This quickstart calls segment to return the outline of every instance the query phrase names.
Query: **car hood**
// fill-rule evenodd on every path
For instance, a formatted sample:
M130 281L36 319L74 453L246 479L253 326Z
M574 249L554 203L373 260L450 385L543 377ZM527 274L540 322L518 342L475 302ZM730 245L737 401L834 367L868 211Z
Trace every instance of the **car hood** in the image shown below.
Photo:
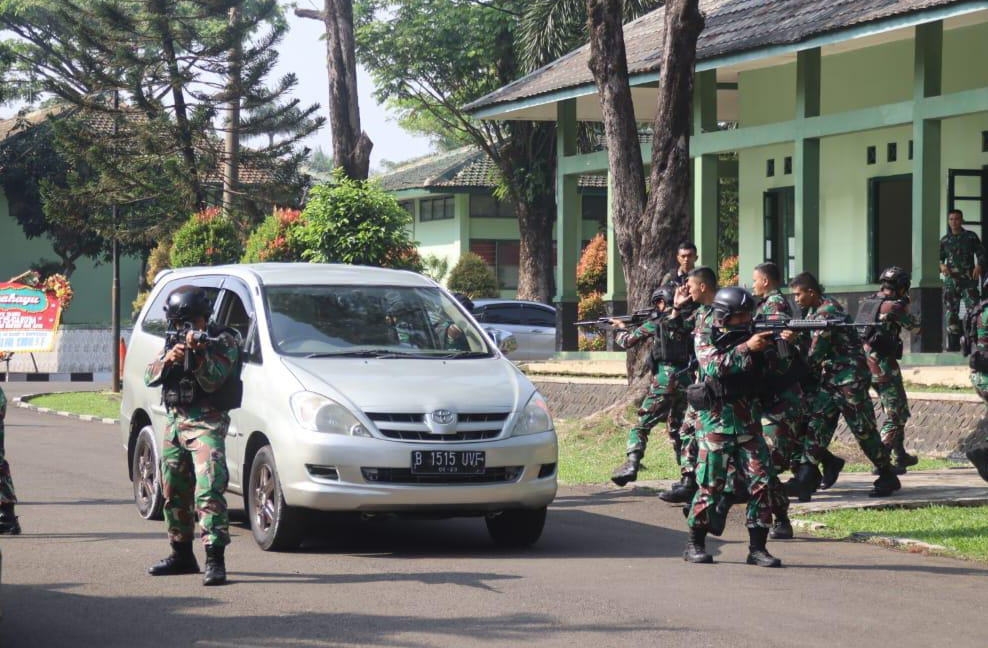
M363 411L384 412L429 412L438 409L448 409L458 412L507 412L517 410L524 406L536 389L510 361L500 358L446 360L386 359L295 358L282 357L283 362L307 390L349 402Z

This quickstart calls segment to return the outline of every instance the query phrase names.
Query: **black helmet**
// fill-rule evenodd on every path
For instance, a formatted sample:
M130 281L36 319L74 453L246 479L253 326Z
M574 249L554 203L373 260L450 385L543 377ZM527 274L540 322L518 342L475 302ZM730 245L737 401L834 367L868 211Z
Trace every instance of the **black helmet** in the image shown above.
M650 303L654 305L657 301L663 301L666 306L672 306L674 301L676 288L674 284L667 284L654 290L651 296Z
M712 309L715 315L719 319L725 319L733 315L741 313L753 313L756 306L756 303L752 295L746 290L740 287L731 286L718 289L716 294L712 303Z
M205 290L196 286L186 285L175 289L168 297L164 308L167 321L191 321L201 316L208 318L212 309L212 305Z
M900 267L896 266L892 266L885 269L881 274L878 281L884 286L888 286L896 290L903 289L908 290L911 284L911 277L909 273Z
M474 309L474 304L469 296L463 293L459 292L453 292L452 295L468 312L472 312Z

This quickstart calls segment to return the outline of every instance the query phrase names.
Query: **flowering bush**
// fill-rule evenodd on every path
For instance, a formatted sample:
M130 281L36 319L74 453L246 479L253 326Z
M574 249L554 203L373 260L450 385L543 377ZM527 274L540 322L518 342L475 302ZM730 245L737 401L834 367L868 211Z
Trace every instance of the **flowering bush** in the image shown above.
M597 234L586 246L577 265L577 288L580 295L586 295L596 292L601 293L607 290L607 245L606 240L602 234Z
M578 305L578 320L591 320L607 315L602 292L592 292L580 298ZM606 340L604 335L598 330L592 327L581 327L578 334L578 350L583 351L601 351L606 349Z
M302 223L302 212L294 209L280 208L275 208L273 212L256 228L247 241L242 262L247 263L276 262L290 262L301 261L303 248L298 242L295 234Z
M223 216L219 208L211 207L194 214L173 236L173 244L170 254L171 266L177 268L191 266L206 266L236 263L242 254L241 242L235 225Z
M721 261L718 274L718 282L720 286L737 286L739 278L739 257L737 255L728 257Z
M64 274L53 274L46 279L43 285L43 290L54 295L59 302L63 311L67 309L72 301L74 294L68 279Z

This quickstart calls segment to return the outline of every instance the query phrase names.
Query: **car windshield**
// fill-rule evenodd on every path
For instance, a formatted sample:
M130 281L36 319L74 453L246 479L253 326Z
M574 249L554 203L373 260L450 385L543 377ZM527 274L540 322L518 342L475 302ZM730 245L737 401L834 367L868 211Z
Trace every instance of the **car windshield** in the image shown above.
M267 286L265 293L270 319L272 342L278 352L286 355L309 357L381 357L469 358L491 355L491 349L484 333L469 321L454 301L437 288L421 287L301 285Z

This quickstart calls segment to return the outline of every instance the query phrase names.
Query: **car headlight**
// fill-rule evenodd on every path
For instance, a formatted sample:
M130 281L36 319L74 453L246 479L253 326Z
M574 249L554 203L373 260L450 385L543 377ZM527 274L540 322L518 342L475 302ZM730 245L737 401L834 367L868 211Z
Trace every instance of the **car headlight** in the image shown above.
M552 418L545 400L537 391L530 399L528 403L520 413L516 421L513 432L514 435L521 435L539 433L549 431L553 429Z
M290 402L292 411L300 426L309 431L367 437L371 436L369 432L346 407L331 399L313 392L299 392L291 395Z

